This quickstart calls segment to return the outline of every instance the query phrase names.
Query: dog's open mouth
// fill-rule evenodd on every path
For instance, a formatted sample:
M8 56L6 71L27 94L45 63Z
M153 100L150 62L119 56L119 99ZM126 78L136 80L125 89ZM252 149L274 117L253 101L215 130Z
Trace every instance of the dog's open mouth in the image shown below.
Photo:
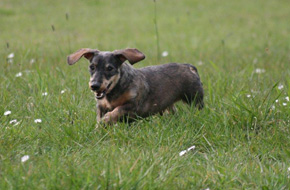
M105 97L106 94L112 83L110 83L105 90L101 91L97 91L96 93L96 97L97 99L101 99Z

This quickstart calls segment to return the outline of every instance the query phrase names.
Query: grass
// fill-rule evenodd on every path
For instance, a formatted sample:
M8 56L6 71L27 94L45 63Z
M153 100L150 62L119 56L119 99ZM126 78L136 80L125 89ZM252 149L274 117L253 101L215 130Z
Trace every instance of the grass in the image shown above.
M1 0L0 5L0 103L0 189L207 189L290 189L290 135L289 128L290 102L285 99L290 93L289 67L290 55L290 27L288 22L290 15L289 2L285 0L232 1L228 0L214 1L209 0L201 1L184 0L175 2L167 1L121 1L90 0L86 1L39 1ZM66 64L66 56L82 47L97 48L101 50L111 50L129 47L136 47L147 55L146 60L134 66L140 67L171 62L187 62L197 66L205 88L205 108L201 111L179 103L176 115L154 116L129 125L123 123L107 128L95 129L95 100L88 87L88 64L83 60L71 67ZM155 23L158 24L158 41L160 51L169 51L167 58L157 55ZM196 149L180 157L179 152L194 145ZM20 162L23 155L29 155L27 162ZM14 52L14 58L10 62L7 56ZM6 110L12 111L11 115L3 116ZM9 122L15 119L21 123L17 124ZM42 123L35 123L34 119L41 119ZM21 77L14 77L19 72L23 73Z

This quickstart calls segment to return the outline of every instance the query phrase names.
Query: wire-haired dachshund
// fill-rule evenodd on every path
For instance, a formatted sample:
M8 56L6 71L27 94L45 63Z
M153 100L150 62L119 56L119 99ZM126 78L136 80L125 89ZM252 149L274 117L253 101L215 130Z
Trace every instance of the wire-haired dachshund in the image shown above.
M145 55L137 49L131 49L131 48L110 52L93 49L84 48L68 56L67 61L69 65L74 64L83 56L90 61L89 69L90 75L90 79L89 86L94 93L97 100L97 122L111 123L115 123L126 118L130 120L134 120L138 117L146 117L156 113L162 113L167 109L174 110L174 103L181 100L189 104L193 104L200 109L204 107L203 99L204 91L196 67L189 64L170 63L156 66L150 66L139 69L135 69L132 65L144 59ZM126 61L130 63L129 65Z

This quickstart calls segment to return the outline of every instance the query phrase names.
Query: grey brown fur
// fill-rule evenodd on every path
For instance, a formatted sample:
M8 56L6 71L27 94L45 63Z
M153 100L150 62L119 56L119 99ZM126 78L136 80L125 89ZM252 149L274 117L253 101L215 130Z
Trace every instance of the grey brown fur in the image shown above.
M189 64L184 64L172 63L156 66L152 66L136 69L124 61L128 60L132 64L142 60L146 57L138 49L132 49L116 50L112 52L104 52L86 48L78 51L68 57L68 63L71 65L78 61L83 56L90 61L90 70L91 76L89 86L95 93L97 101L97 122L114 123L125 118L133 120L138 116L143 117L158 113L162 113L167 109L172 109L174 112L174 103L181 100L189 104L193 104L200 109L204 107L203 98L203 88L196 67Z

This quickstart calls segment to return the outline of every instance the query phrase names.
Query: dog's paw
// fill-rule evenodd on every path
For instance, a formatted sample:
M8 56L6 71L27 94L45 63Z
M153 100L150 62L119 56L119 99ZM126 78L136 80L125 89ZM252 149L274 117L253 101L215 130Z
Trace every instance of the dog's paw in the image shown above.
M109 124L113 124L117 122L117 118L115 118L113 114L112 115L110 111L109 113L105 114L101 119L101 123Z
M107 128L107 124L105 123L106 122L101 119L97 119L97 121L95 125L95 129L106 128Z
M102 124L103 123L109 124L111 121L111 117L109 113L108 113L106 114L105 114L101 120Z

